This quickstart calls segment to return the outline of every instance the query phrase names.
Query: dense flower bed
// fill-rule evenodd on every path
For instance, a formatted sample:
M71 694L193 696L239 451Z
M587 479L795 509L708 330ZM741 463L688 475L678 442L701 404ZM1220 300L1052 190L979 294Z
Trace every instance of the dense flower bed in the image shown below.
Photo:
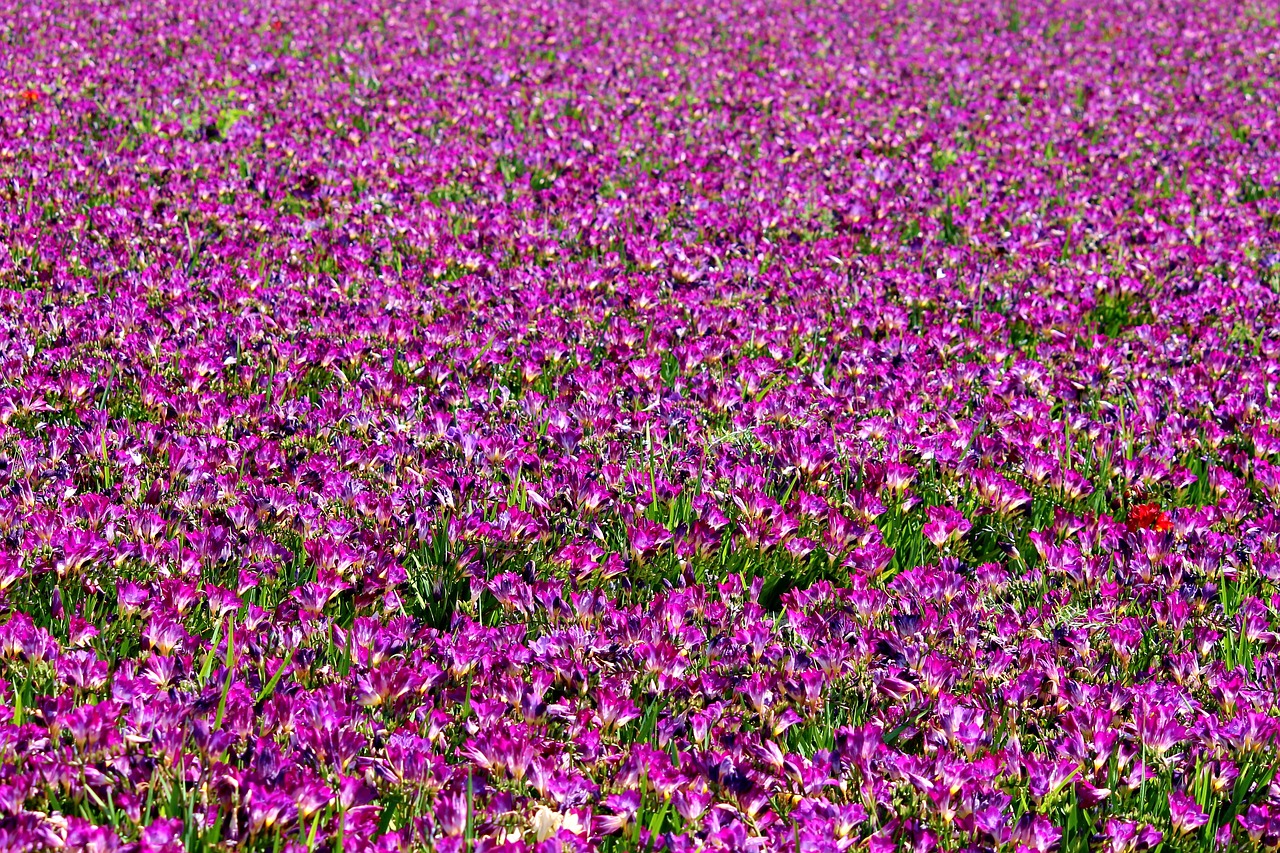
M346 0L258 2L0 0L0 849L91 851L539 851L1238 850L1280 847L1280 634L1280 158L1280 29L1273 4L1257 2L631 2Z

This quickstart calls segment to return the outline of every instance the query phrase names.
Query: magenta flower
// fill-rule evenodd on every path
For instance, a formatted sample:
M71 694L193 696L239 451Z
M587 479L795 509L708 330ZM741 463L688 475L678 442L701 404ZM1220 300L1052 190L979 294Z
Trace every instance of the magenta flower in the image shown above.
M922 535L937 548L941 549L948 544L958 541L971 529L972 525L960 512L949 507L930 507L927 512L928 520L923 527Z
M659 548L671 542L673 538L669 530L654 522L643 518L632 525L628 526L627 530L633 556L638 562L642 562L653 555Z
M0 773L0 849L126 852L227 848L281 851L809 851L1277 848L1277 791L1268 773L1280 733L1280 144L1274 11L1259 3L855 3L680 4L331 0L319 4L0 2Z
M1184 835L1197 831L1207 823L1209 819L1207 815L1194 799L1183 792L1174 790L1169 793L1170 820L1174 833L1178 835Z

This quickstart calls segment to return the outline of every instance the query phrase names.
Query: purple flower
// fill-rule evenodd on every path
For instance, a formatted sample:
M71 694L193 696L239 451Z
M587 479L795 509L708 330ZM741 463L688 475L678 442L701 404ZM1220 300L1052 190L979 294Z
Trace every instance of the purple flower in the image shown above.
M956 542L966 534L972 527L971 523L958 511L949 507L931 507L927 509L928 520L923 527L922 535L937 548L941 549L949 543Z
M134 851L223 846L277 850L797 850L1057 849L1083 827L1115 852L1211 833L1217 848L1277 846L1275 802L1264 772L1277 741L1280 486L1280 254L1274 27L1241 4L1205 0L1190 19L1176 4L883 4L714 2L692 15L672 4L468 3L123 4L31 0L0 14L0 849Z
M1192 833L1204 826L1208 821L1208 816L1196 802L1184 792L1175 790L1169 793L1170 821L1175 834L1182 835Z

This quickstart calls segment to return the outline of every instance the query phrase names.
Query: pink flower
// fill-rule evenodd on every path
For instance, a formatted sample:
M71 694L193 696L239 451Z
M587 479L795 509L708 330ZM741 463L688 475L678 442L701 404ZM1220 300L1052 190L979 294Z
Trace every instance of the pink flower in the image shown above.
M929 507L927 511L928 520L923 527L922 535L937 548L941 549L947 544L958 541L971 529L972 525L958 510L950 507Z
M1189 834L1203 827L1208 821L1208 816L1195 800L1182 791L1176 790L1170 792L1168 799L1169 803L1171 824L1175 833L1181 835Z

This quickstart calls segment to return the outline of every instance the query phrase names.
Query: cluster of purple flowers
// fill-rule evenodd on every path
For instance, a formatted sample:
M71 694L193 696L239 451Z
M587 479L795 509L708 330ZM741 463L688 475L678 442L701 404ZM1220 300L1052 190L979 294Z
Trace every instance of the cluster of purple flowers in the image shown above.
M258 3L0 1L0 849L91 853L445 851L1109 851L1277 850L1280 846L1280 26L1272 3L1039 0L564 2L560 0L268 0Z

